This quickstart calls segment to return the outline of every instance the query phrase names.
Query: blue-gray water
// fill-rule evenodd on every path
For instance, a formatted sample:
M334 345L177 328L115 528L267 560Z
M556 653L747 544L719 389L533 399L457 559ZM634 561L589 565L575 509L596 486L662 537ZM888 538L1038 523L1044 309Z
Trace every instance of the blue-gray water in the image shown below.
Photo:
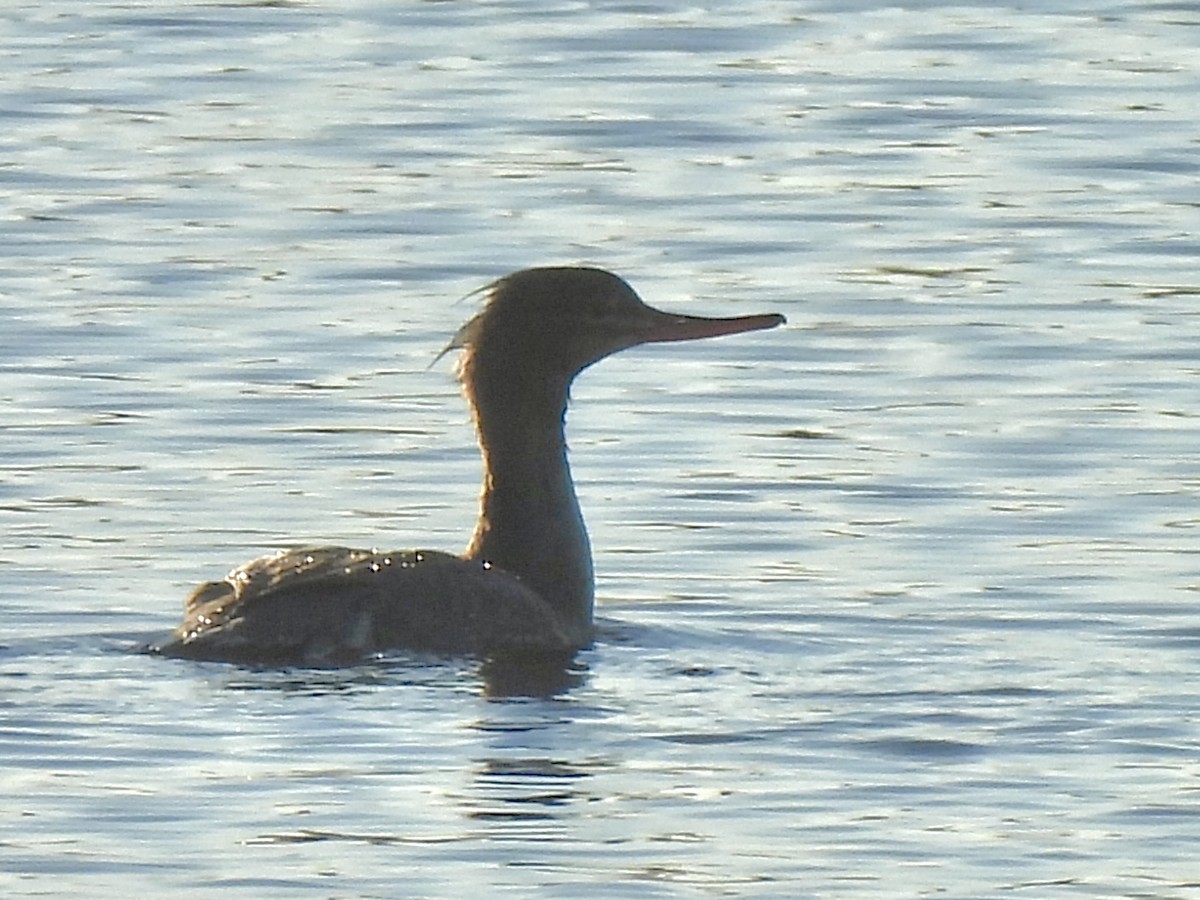
M404 897L1200 897L1200 306L1200 6L1193 2L1006 4L751 2L714 7L672 3L49 3L0 12L0 192L0 890L5 896ZM265 672L152 658L129 651L173 626L188 588L262 552L307 541L460 549L472 525L479 466L449 360L429 364L476 301L458 298L514 267L579 261L618 270L655 306L720 315L780 310L786 329L630 352L592 369L577 383L570 430L576 479L595 548L603 635L553 697L508 696L472 663L395 659L343 671Z

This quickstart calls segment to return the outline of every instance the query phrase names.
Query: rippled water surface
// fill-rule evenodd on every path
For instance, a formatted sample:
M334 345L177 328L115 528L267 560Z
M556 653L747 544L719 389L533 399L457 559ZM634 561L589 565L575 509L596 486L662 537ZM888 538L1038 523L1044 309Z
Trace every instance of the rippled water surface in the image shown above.
M1200 7L1195 2L1063 4L749 2L744 4L363 2L9 4L0 15L0 183L5 235L0 256L0 881L4 896L395 897L399 896L1200 897L1200 505ZM570 422L573 463L597 558L602 636L557 683L531 686L469 662L399 657L338 671L257 671L152 658L131 651L173 626L188 588L264 551L311 542L461 548L472 524L479 471L469 421L440 348L476 302L458 298L512 268L582 262L618 270L659 307L721 315L781 311L786 329L628 352L581 377Z

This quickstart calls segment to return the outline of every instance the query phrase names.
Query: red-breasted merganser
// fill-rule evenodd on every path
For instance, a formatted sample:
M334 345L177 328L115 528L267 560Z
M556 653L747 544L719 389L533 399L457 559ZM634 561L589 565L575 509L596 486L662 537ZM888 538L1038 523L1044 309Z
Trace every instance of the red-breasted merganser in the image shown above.
M570 384L583 369L612 353L638 344L688 340L772 328L786 321L778 314L709 319L651 309L619 276L594 268L555 267L520 270L489 285L485 307L459 330L446 350L462 349L457 370L473 415L485 466L479 516L470 544L461 556L430 550L384 552L336 547L307 548L259 558L197 588L186 601L184 620L156 651L167 656L268 665L334 665L354 662L384 651L404 649L481 656L568 654L591 643L594 593L591 551L568 465L564 423Z

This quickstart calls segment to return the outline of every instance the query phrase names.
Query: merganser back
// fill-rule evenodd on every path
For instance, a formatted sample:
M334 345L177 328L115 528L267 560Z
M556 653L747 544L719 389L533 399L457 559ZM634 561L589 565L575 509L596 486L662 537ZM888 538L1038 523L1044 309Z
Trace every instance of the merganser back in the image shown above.
M648 307L622 278L595 268L556 267L520 270L489 285L485 307L459 330L447 348L463 350L457 370L473 415L485 466L478 522L466 551L460 556L429 550L383 552L336 547L305 548L259 558L197 588L186 601L183 621L155 651L166 656L271 665L332 665L352 663L382 651L402 649L488 657L571 653L591 642L594 588L590 547L569 467L563 427L571 382L583 369L618 350L644 343L688 340L776 327L786 320L777 313L718 319L671 314Z

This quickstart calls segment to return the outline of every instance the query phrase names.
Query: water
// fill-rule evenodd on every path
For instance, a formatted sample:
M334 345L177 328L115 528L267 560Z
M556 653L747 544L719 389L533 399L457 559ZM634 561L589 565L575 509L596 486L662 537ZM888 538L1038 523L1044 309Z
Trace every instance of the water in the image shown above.
M0 151L4 217L0 345L0 886L5 896L171 894L220 897L373 896L1200 897L1198 388L1200 7L1193 3L878 5L756 2L714 9L678 4L362 3L17 5L4 11ZM429 364L474 303L456 299L514 267L577 261L616 269L657 306L720 315L784 311L787 329L631 352L589 371L576 386L570 431L577 481L596 552L603 634L562 682L538 693L470 663L402 657L343 671L259 671L155 659L129 651L172 627L189 587L261 552L302 541L459 549L471 527L478 474L470 427L445 362Z

